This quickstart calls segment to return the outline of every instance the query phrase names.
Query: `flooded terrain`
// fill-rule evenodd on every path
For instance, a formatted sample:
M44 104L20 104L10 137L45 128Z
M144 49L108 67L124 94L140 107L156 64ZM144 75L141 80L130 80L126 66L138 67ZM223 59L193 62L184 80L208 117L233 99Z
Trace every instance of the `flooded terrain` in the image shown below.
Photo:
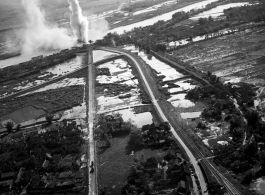
M98 72L102 70L107 70L109 73L103 73L97 76L96 79L97 84L96 85L97 96L98 114L102 114L104 113L109 114L113 112L121 114L124 121L131 120L136 126L140 128L144 125L152 122L152 116L150 112L146 112L135 114L134 107L145 105L142 102L140 89L138 85L139 83L138 79L134 77L133 71L131 66L128 62L123 59L119 59L111 62L105 63L96 67Z
M198 20L200 18L208 18L210 16L214 18L218 17L219 16L223 15L223 11L226 9L232 8L234 7L238 7L246 5L250 5L249 4L248 2L244 2L242 3L231 3L223 5L218 6L212 9L201 13L197 15L190 18L190 19L194 20Z
M196 87L197 86L192 84L191 79L187 79L186 76L180 73L174 68L170 66L159 60L153 56L151 58L143 52L141 52L133 46L126 46L124 49L128 50L132 52L138 52L139 57L147 63L152 69L156 71L158 77L162 75L162 82L166 83L161 87L169 91L170 97L168 100L174 107L179 108L177 107L186 108L191 107L195 105L194 103L189 100L185 99L186 93L187 91ZM171 88L167 83L166 85L167 81L171 83Z
M265 49L264 45L265 37L265 30L263 26L262 28L258 28L220 37L203 41L174 51L174 55L178 58L205 72L209 71L216 75L216 76L221 77L224 81L233 83L241 81L259 86L264 86L265 84L264 76L265 72L264 59Z
M184 11L186 12L191 10L193 9L206 7L205 6L210 3L218 0L206 0L201 2L192 4L188 6L163 14L149 19L134 23L129 25L123 26L118 27L111 30L109 32L113 33L116 32L116 33L121 34L125 31L129 31L137 27L142 27L151 25L159 21L160 20L165 20L163 21L169 20L171 19L173 14L177 12Z
M86 58L85 53L78 53L76 57L63 63L58 64L49 68L41 70L40 73L35 74L31 76L21 79L15 81L9 82L9 84L4 85L0 85L0 98L22 90L24 90L34 86L48 82L52 80L68 74L81 68L86 66ZM41 91L46 90L50 88L56 88L74 85L77 83L81 82L80 80L76 80L68 78L59 82L56 84L47 86L47 87L40 89ZM96 62L116 55L118 54L99 50L95 50L93 53L93 58L95 63Z

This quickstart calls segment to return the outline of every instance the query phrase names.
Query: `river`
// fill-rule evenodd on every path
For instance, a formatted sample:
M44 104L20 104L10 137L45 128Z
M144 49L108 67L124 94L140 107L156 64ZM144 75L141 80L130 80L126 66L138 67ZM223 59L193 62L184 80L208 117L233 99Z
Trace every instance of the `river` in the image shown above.
M209 4L210 3L217 1L218 0L206 0L204 1L192 4L179 9L177 9L173 11L148 19L138 22L134 23L129 25L123 26L118 27L111 30L109 32L113 33L115 32L119 34L125 33L123 32L125 31L129 31L137 27L143 27L147 26L152 25L160 20L162 20L166 21L171 19L173 14L177 12L184 11L186 12L191 10L194 9L202 8Z

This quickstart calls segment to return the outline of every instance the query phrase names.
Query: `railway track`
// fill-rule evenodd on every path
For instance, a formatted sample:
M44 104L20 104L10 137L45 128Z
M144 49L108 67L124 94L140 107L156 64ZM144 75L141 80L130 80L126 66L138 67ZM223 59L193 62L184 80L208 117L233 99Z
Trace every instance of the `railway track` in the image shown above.
M234 187L234 185L213 166L200 150L194 143L194 141L189 137L188 137L183 128L178 128L179 134L181 138L185 140L186 144L189 145L196 155L197 153L197 158L200 158L204 164L211 172L212 174L218 182L224 186L229 194L232 195L241 195L242 193ZM176 123L176 121L170 121L176 126L182 127L181 126L181 125Z

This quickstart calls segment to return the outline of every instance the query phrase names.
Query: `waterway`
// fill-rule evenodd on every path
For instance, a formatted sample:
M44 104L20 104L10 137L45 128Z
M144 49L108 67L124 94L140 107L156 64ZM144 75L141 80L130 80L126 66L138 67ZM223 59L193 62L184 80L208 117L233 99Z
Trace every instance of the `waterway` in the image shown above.
M191 10L193 9L197 9L205 7L208 4L216 1L218 0L206 0L201 2L192 4L193 5L186 6L182 8L160 15L157 16L149 19L134 23L129 25L123 26L118 27L111 30L109 32L113 33L115 32L119 34L125 33L123 32L125 31L129 31L137 27L143 27L147 26L152 25L160 20L162 20L166 21L171 19L173 14L177 12L184 11L186 12Z

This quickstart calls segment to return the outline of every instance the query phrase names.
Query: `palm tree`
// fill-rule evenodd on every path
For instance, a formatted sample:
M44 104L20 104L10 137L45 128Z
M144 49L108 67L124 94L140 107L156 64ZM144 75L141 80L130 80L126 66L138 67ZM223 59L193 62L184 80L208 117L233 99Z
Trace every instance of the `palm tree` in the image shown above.
M47 114L45 117L48 124L51 124L54 116L51 114Z
M11 133L14 125L13 122L10 121L6 123L5 126L9 134L10 133Z
M94 42L91 40L88 41L90 45Z

